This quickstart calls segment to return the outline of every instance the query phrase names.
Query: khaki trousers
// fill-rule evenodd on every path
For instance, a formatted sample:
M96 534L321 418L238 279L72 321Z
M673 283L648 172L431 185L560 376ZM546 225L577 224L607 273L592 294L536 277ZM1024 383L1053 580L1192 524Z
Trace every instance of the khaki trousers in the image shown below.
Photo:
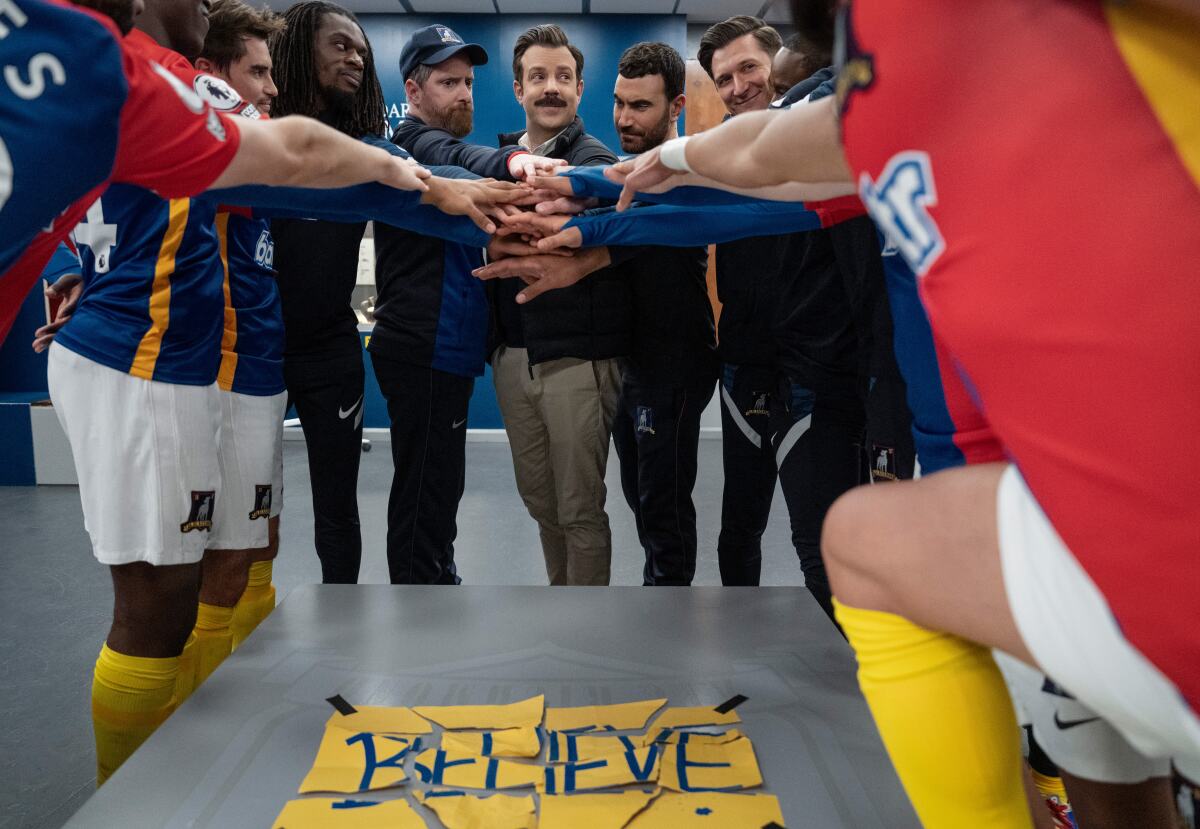
M592 361L566 357L529 367L526 349L501 347L493 358L493 371L498 401L510 444L518 490L531 516L537 523L551 585L608 585L610 577L611 533L605 508L606 490L604 482L612 424L621 390L621 371L618 359Z

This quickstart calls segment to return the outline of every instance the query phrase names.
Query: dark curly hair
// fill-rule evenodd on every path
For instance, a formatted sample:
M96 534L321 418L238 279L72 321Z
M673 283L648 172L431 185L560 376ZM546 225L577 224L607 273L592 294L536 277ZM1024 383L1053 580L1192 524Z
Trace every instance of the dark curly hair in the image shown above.
M621 76L632 79L652 75L658 75L662 77L667 100L672 101L685 91L686 68L682 58L676 50L668 44L660 42L642 42L629 47L621 56L618 66L618 71Z
M315 117L321 113L322 105L314 58L317 33L324 17L331 14L342 15L361 27L357 18L351 11L326 0L307 0L291 7L283 15L287 30L273 37L270 44L274 76L279 93L273 104L272 117L279 117L296 114ZM382 135L386 128L386 113L383 94L375 67L373 52L368 41L361 84L355 95L355 104L351 111L337 115L332 126L351 137L360 138L366 135Z

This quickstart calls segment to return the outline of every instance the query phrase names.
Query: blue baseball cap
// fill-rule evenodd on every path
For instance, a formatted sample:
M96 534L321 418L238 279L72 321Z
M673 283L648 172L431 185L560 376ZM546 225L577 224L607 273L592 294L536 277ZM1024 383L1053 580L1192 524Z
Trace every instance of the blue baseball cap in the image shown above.
M405 45L399 59L399 66L402 78L406 79L420 65L436 65L461 52L465 52L472 65L482 65L488 63L488 56L482 45L465 43L459 35L447 26L434 24L415 31Z

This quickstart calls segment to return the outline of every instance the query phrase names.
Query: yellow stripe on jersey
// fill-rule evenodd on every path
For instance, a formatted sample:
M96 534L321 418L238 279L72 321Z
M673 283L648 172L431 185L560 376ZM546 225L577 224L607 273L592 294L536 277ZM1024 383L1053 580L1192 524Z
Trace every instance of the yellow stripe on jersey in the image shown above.
M230 213L218 213L216 220L216 226L223 270L224 324L221 343L221 361L217 381L221 389L231 392L237 368L238 355L235 351L237 339L237 312L233 307L231 299L230 272L228 253L228 226L230 217Z
M144 379L152 379L160 352L164 334L169 324L171 295L171 277L175 271L176 257L186 229L190 208L190 199L170 199L168 225L158 254L149 305L150 327L143 336L136 351L129 373Z
M1108 2L1104 8L1119 51L1195 183L1200 188L1200 20L1181 12L1163 9L1141 2Z

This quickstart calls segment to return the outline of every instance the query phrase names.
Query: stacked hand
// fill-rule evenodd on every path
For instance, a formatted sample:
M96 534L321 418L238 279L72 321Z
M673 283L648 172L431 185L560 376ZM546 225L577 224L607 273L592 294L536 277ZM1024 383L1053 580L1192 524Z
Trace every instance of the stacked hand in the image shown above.
M568 179L536 170L525 177L520 196L506 203L499 215L494 237L488 248L490 263L473 272L480 279L519 278L527 285L517 296L518 303L526 303L546 291L571 286L593 271L611 263L605 248L579 250L583 237L577 228L562 229L574 215L596 205L595 200L575 198Z

